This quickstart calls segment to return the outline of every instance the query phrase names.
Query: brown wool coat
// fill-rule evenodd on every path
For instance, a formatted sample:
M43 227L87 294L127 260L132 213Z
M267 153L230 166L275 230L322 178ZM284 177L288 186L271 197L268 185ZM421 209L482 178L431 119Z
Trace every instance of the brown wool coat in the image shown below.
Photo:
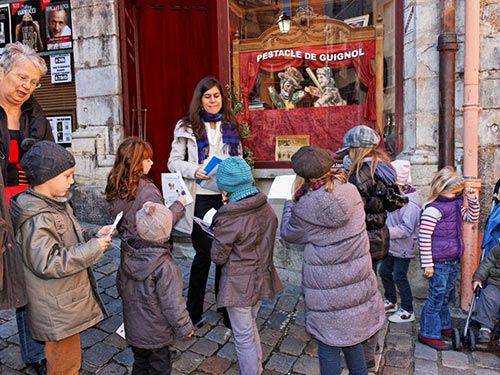
M211 250L212 261L218 265L223 265L217 300L217 307L247 307L252 306L262 299L271 298L282 289L282 285L273 262L273 250L278 222L274 211L268 203L265 194L259 193L257 195L235 202L228 203L219 209L213 220L214 238Z

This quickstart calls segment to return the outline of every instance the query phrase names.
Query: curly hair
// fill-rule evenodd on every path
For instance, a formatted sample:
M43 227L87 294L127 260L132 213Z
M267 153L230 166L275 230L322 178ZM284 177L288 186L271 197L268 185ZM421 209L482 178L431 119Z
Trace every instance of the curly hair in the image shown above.
M203 129L202 131L203 122L201 118L201 112L203 108L202 102L202 98L205 93L213 87L216 86L221 94L222 100L222 106L221 110L223 115L223 120L222 129L229 123L239 134L240 132L239 125L231 109L228 98L220 82L215 78L211 76L207 76L199 81L193 93L188 115L182 119L184 126L191 127L196 138L199 139L202 135Z
M147 142L137 137L128 137L119 146L117 152L115 161L112 169L108 176L105 192L106 199L109 203L116 199L123 199L129 201L134 199L140 180L144 173L143 168L143 161L152 158L153 154L151 145Z

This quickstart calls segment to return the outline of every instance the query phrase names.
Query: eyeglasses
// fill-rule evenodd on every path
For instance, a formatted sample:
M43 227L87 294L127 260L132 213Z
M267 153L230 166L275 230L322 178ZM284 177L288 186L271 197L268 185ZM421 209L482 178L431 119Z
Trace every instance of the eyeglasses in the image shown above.
M18 73L15 73L16 78L21 82L24 84L22 85L28 85L33 89L37 89L41 87L41 83L39 81L32 79L31 81L30 78Z

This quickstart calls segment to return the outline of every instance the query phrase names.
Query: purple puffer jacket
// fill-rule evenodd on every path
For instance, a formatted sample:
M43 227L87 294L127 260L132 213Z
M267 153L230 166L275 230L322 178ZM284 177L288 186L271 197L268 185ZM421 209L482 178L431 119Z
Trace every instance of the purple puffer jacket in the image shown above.
M306 194L298 202L286 201L281 226L281 237L286 241L305 245L302 284L304 293L306 330L314 337L327 345L344 347L359 344L374 335L384 325L385 315L382 298L377 286L376 276L372 269L372 264L369 249L369 240L365 224L365 216L363 202L359 193L354 185L335 181L335 190L331 193L326 191L324 187Z
M418 226L422 210L421 205L421 199L417 191L412 187L406 195L409 199L409 203L403 207L393 212L388 212L388 215L386 223L389 229L390 237L389 254L395 257L402 258L414 258L416 253L418 236Z

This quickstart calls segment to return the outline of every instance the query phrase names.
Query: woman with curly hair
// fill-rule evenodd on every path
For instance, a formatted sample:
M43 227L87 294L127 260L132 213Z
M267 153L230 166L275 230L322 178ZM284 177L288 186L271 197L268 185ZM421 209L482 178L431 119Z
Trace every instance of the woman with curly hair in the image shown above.
M222 159L232 156L242 156L242 151L238 124L231 110L226 96L220 82L213 77L205 77L197 85L194 91L188 115L180 120L177 124L174 131L174 138L168 163L169 171L180 173L184 179L195 200L195 204L186 206L186 216L174 227L180 231L191 235L192 243L196 252L191 269L188 293L187 307L191 318L194 324L199 326L203 324L202 314L207 280L211 263L210 253L212 241L197 223L193 225L193 215L202 219L206 212L213 208L217 210L222 206L222 197L220 193L205 189L195 183L195 179L204 180L212 179L203 171L211 156L216 156ZM218 284L220 277L220 267L216 267L215 292L218 293ZM222 310L224 317L224 325L231 327L226 311Z

